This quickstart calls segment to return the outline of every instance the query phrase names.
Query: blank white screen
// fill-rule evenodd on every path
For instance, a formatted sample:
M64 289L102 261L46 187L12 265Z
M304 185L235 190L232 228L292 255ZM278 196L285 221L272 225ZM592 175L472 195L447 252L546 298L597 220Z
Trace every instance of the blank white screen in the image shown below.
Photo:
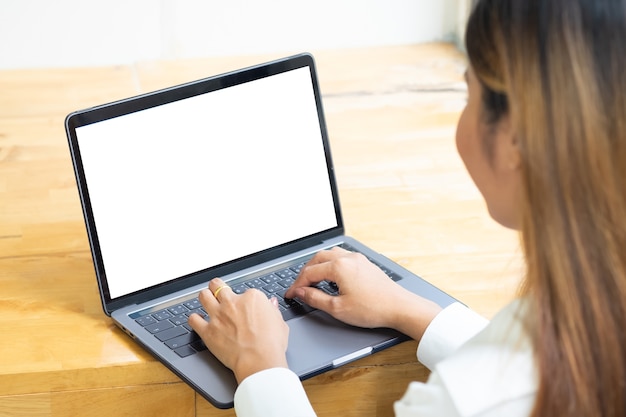
M77 136L111 298L115 298L287 242L335 227L337 223L309 69L305 67L262 79L77 128Z

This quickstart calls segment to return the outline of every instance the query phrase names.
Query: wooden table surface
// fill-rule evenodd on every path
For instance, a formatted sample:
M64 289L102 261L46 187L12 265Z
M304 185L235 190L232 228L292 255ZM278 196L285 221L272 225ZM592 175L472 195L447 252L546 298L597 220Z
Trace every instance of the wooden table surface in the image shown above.
M172 62L141 62L133 65L110 67L0 71L0 335L0 416L234 416L233 410L217 410L114 326L101 307L63 124L64 118L71 111L281 57L276 55L187 60ZM517 234L494 223L488 216L481 197L466 172L453 144L456 122L467 98L462 75L466 65L464 56L449 44L431 44L315 52L347 232L437 285L488 318L514 297L523 268ZM392 415L392 403L402 395L410 380L425 380L429 372L415 360L416 342L407 342L306 381L304 385L319 416L357 416Z

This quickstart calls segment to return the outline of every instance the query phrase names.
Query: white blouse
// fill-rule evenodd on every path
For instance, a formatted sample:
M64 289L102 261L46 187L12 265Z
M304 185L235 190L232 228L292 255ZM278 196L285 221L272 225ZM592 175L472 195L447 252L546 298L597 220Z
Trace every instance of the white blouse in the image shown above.
M452 304L436 316L427 329L418 345L417 358L433 372L426 383L412 382L403 397L395 403L394 409L396 417L493 417L497 416L526 417L532 412L538 380L530 341L524 328L522 306L519 301L515 301L500 312L490 323L486 320L459 303ZM315 414L298 377L288 369L274 368L251 375L240 384L235 395L235 409L238 417L271 417L276 416L313 417ZM269 401L276 389L282 392L281 401Z

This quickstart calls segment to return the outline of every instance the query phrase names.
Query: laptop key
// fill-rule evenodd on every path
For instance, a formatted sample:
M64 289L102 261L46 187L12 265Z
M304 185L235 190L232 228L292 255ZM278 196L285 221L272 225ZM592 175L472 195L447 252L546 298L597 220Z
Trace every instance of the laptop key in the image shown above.
M168 329L174 327L174 326L169 320L165 320L143 327L151 333L154 334Z
M245 283L250 288L254 288L258 289L261 288L267 284L259 279L254 279Z
M188 311L188 309L182 305L176 305L176 306L168 308L168 310L172 315L176 316L184 314Z
M147 315L147 316L140 317L135 320L137 323L144 327L151 324L157 323L157 320L155 319L151 316Z
M182 358L192 355L197 352L195 350L188 345L186 345L181 347L174 350L175 353Z
M249 287L244 284L241 284L231 287L232 291L237 294L243 294Z
M164 343L171 349L176 349L182 346L187 345L200 339L199 335L195 332L190 332L171 339L168 340Z
M284 279L280 281L279 282L280 285L285 288L289 288L295 281L294 279L290 278L286 279Z
M268 284L271 284L276 282L280 280L280 278L274 274L270 274L259 278L263 281Z
M154 317L154 318L160 321L171 318L173 316L169 312L165 310L161 310L151 315Z
M199 352L205 350L207 350L207 348L203 341L200 339L196 341L195 341L190 344L195 350Z
M182 314L180 315L178 315L170 319L170 323L171 321L174 325L178 326L186 324L188 320L188 318L186 315Z
M282 316L285 321L289 320L293 318L301 316L316 310L315 309L305 304L299 304L293 306L290 308L281 311Z
M295 299L284 298L285 303L286 303L288 308L297 307L302 305L302 303Z
M392 271L389 275L392 280L397 282L398 281L403 278L398 274L393 272Z
M290 268L293 271L297 274L300 274L301 270L303 269L306 264L305 262L304 262Z
M276 276L277 275L282 279L293 278L291 277L296 277L297 275L295 272L290 269L286 269L275 272Z
M202 307L200 301L196 298L184 303L183 303L185 307L189 309L190 310L194 310Z
M176 337L180 336L188 332L182 327L172 327L172 328L164 330L155 334L155 337L161 341L164 342L175 337Z
M273 283L263 287L263 290L267 292L268 293L275 293L284 290L284 287L280 285L277 283Z

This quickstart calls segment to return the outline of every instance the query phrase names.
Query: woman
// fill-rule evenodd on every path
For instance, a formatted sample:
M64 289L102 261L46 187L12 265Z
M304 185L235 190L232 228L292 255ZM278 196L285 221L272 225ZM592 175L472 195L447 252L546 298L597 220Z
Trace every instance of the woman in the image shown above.
M458 123L456 145L467 169L484 198L491 216L502 225L519 230L527 267L519 298L497 315L487 327L468 310L456 303L444 310L399 288L361 256L338 249L319 253L309 262L288 293L349 323L366 327L391 326L420 341L417 357L433 371L427 383L412 383L394 408L397 416L625 416L626 406L626 0L480 0L467 26L466 43L470 64L466 74L469 93L468 103ZM315 415L298 380L286 367L287 328L277 311L260 292L250 291L238 297L216 278L200 296L212 320L208 323L194 315L189 322L219 359L232 369L240 384L234 402L238 416ZM334 299L309 286L326 277L338 283L342 293ZM264 388L269 385L280 386L287 401L279 403L264 400ZM448 339L451 327L472 328L471 334L456 340ZM352 285L365 279L373 285Z

